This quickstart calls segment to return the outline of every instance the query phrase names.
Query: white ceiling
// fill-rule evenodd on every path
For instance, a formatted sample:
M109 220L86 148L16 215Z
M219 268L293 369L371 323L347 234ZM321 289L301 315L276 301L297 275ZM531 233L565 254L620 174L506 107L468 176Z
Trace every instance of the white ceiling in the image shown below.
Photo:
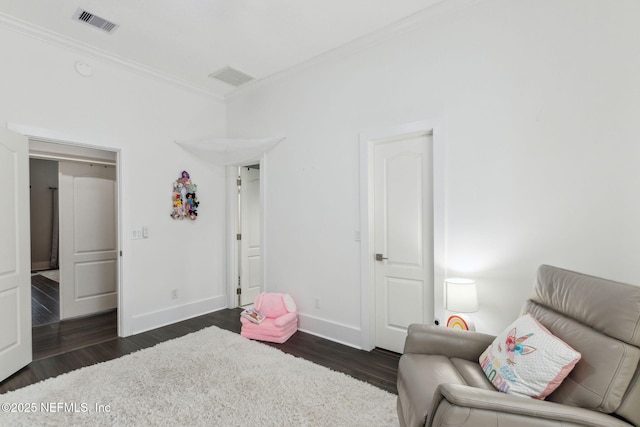
M0 0L0 24L10 22L70 43L77 47L114 59L208 92L223 95L230 93L234 87L207 76L213 72L228 65L258 79L262 79L385 28L422 11L443 0L54 0ZM109 34L71 18L79 7L95 15L118 24L120 28Z

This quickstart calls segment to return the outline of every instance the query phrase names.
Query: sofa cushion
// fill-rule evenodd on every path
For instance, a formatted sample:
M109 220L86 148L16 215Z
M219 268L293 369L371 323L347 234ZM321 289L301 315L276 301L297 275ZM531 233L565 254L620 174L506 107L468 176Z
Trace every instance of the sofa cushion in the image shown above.
M542 264L539 269L533 291L522 312L530 312L553 333L582 353L582 360L557 390L549 396L547 400L593 409L607 413L614 412L640 426L640 378L638 365L640 356L640 287L582 274Z
M590 327L608 336L640 348L640 287L582 274L546 265L541 265L538 270L535 286L529 299Z
M286 313L290 312L285 301L287 294L261 292L256 298L254 302L254 309L269 318L276 318Z
M261 328L264 324L257 325L247 320L243 325L241 331L241 335L246 338L263 341L281 343L286 342L291 336L297 332L297 324L293 323L286 327L282 328L277 328L273 327L269 328Z
M528 314L514 321L502 334L498 335L494 341L479 358L480 364L488 378L499 391L517 395L543 399L559 386L580 359L581 355L563 341L552 334L533 317Z
M600 411L606 413L616 412L621 404L637 369L640 358L640 349L599 332L557 312L529 300L525 306L525 310L532 315L555 335L570 345L582 354L582 359L561 385L546 400Z

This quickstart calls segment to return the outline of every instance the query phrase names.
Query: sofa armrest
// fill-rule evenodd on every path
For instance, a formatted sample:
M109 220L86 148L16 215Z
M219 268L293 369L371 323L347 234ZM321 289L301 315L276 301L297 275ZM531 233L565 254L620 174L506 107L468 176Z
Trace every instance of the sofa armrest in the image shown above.
M523 421L522 425L529 425L524 420L539 419L544 419L558 422L558 425L573 425L605 427L631 427L628 423L606 414L582 408L529 398L521 397L495 391L476 388L458 384L440 384L436 390L427 424L427 427L443 425L449 425L447 418L452 416L451 407L466 408L465 414L468 418L465 424L459 425L486 425L477 418L490 414L489 418L496 421L497 426L500 421L500 414L504 414L510 417L522 417ZM439 408L444 410L438 412Z
M411 353L439 355L464 359L477 362L479 357L482 353L494 340L495 336L477 332L457 330L450 328L419 324L413 324L409 326L404 348L404 353Z
M291 312L284 314L274 319L274 325L278 327L281 327L289 325L292 322L297 318L297 312Z

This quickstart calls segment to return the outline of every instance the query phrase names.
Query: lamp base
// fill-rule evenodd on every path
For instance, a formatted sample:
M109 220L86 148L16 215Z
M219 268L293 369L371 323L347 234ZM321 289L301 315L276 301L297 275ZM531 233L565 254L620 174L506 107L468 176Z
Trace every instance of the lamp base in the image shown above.
M470 317L464 314L459 313L452 315L448 318L446 326L449 328L470 331L475 331L475 326L473 322Z

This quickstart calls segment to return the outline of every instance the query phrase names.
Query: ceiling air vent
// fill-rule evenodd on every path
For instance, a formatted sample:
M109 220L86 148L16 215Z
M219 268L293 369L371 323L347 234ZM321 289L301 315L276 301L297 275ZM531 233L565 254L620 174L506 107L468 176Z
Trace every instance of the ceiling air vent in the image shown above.
M119 26L119 25L97 16L89 12L82 9L78 8L74 15L73 14L73 19L87 24L106 32L110 34L114 32Z
M254 78L240 71L229 66L223 68L210 74L209 73L209 77L217 79L226 83L237 87L246 83L254 79Z

